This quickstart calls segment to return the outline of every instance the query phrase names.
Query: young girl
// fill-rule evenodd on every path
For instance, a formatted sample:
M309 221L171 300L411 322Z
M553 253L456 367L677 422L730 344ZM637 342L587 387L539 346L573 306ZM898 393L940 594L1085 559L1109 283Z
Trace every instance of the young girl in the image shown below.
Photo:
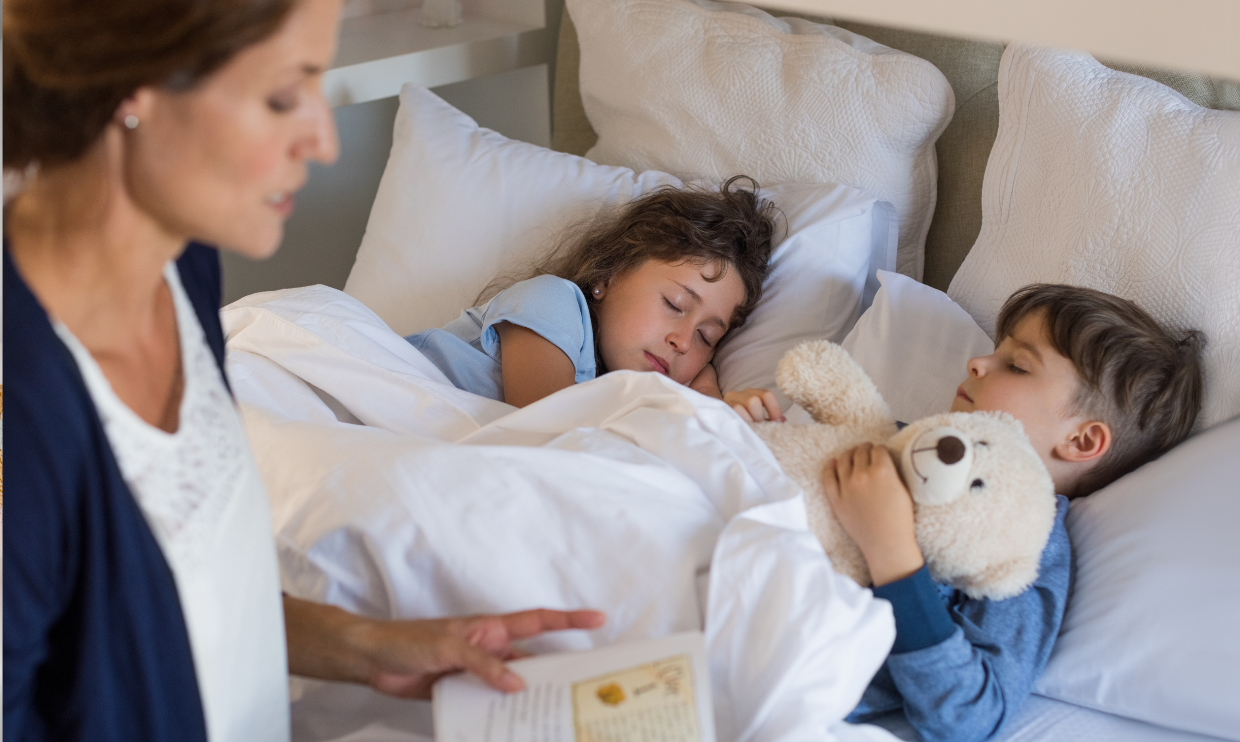
M711 361L718 344L729 331L741 325L758 302L769 265L776 207L757 196L757 183L744 176L733 176L716 191L663 187L630 202L610 218L591 224L535 269L532 277L513 284L441 328L424 331L407 338L460 388L522 407L561 389L608 371L623 369L661 373L700 392L723 399ZM727 401L741 411L756 399L761 418L780 419L780 410L769 392L746 390L728 396Z

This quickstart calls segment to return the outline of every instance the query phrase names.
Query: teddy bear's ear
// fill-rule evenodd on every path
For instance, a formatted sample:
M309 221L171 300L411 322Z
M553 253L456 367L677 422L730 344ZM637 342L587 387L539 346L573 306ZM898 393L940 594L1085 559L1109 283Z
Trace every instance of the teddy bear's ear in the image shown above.
M1018 595L1030 586L1037 579L1040 554L1019 557L989 566L981 574L956 580L956 586L971 597L977 599L1000 600Z

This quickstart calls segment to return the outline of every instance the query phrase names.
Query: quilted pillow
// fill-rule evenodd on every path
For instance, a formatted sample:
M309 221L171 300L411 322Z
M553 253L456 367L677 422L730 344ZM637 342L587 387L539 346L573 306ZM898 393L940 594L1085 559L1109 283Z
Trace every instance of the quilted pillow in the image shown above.
M1240 113L1204 109L1167 87L1148 79L1108 69L1086 54L1013 44L1006 49L999 72L1000 125L987 166L982 193L983 223L978 239L947 291L990 334L1003 301L1015 290L1034 281L1089 286L1133 300L1166 325L1197 328L1206 332L1205 365L1206 396L1200 424L1207 427L1240 414Z
M409 83L402 91L391 152L345 292L361 301L401 335L443 325L473 303L478 294L496 275L518 275L555 245L561 229L591 216L607 205L622 203L664 184L680 185L678 180L664 173L606 166L509 138L486 129L426 89ZM775 243L764 297L747 322L721 346L715 363L725 390L747 387L773 388L775 364L788 348L807 339L842 340L878 290L875 269L892 269L896 259L896 221L893 208L868 194L840 184L772 184L761 192L780 210L785 231Z
M1236 485L1240 478L1240 419L1190 438L1174 450L1090 496L1075 500L1066 519L1074 555L1075 583L1060 635L1036 692L1063 701L1164 726L1240 741L1239 667L1240 645L1235 638L1236 615L1240 615L1240 590L1236 590L1236 566L1240 561L1240 541L1234 535L1240 517Z
M697 0L568 0L567 7L580 39L580 81L583 106L599 139L586 156L596 162L642 170L657 169L684 177L722 178L737 172L749 173L761 183L838 182L859 188L895 205L900 222L897 271L915 278L922 277L924 243L935 205L936 174L935 141L950 121L955 99L947 79L930 62L886 47L842 29L798 19L778 19L754 8Z

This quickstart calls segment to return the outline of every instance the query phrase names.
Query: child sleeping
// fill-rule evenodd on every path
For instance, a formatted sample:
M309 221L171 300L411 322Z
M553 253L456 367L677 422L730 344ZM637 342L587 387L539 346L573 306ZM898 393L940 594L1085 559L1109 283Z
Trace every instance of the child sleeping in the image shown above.
M654 371L703 393L723 399L711 361L718 343L732 330L742 325L761 297L775 234L774 205L758 196L756 181L736 175L715 191L664 187L643 195L605 219L570 233L562 248L534 268L532 276L504 288L443 327L420 332L406 338L461 389L523 407L554 392L612 370ZM739 410L748 408L756 398L764 419L783 419L773 394L762 390L741 390L725 399Z
M995 331L999 343L992 355L972 359L951 407L953 412L1004 411L1019 419L1051 475L1060 496L1056 522L1042 556L1037 581L1020 595L997 601L975 599L931 580L913 533L913 503L886 448L863 445L828 463L823 476L824 493L841 524L858 544L872 573L875 595L892 602L897 637L891 653L848 721L866 721L900 709L924 740L989 740L1017 712L1045 665L1062 622L1070 581L1070 545L1064 523L1068 498L1089 494L1175 446L1189 434L1203 402L1199 331L1169 332L1132 302L1081 287L1038 284L1017 291L1003 306Z
M1020 419L1062 495L1036 583L1020 595L1001 601L977 600L931 580L914 537L912 501L886 448L862 445L827 465L823 485L832 509L866 557L877 595L892 603L897 628L894 647L848 720L861 723L900 710L926 741L991 739L1019 709L1045 665L1062 621L1070 583L1070 547L1064 523L1068 497L1089 494L1176 445L1189 434L1202 403L1200 332L1168 332L1134 303L1079 287L1035 285L1013 294L999 317L995 354L971 360L951 411L1005 411ZM714 192L664 188L634 201L604 222L592 225L523 281L517 282L444 327L407 337L460 388L520 406L610 370L654 371L727 402L749 421L784 419L771 392L750 389L721 394L710 361L721 338L743 322L760 297L771 249L773 206L738 184L739 175Z

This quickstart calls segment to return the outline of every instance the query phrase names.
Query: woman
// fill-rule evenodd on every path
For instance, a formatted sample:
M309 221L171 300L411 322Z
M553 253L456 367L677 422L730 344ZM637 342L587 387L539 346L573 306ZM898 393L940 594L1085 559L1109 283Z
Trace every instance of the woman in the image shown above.
M4 577L4 739L181 740L274 740L288 738L287 673L368 683L382 692L423 697L438 674L466 668L501 690L519 690L522 681L503 666L512 640L552 629L597 627L598 613L546 611L439 621L379 622L280 595L267 504L223 375L218 255L192 238L257 259L275 251L309 161L332 162L338 152L331 113L321 94L320 80L333 55L339 0L11 0L4 5L4 166L27 172L27 183L5 210L4 316L9 390L9 480Z

